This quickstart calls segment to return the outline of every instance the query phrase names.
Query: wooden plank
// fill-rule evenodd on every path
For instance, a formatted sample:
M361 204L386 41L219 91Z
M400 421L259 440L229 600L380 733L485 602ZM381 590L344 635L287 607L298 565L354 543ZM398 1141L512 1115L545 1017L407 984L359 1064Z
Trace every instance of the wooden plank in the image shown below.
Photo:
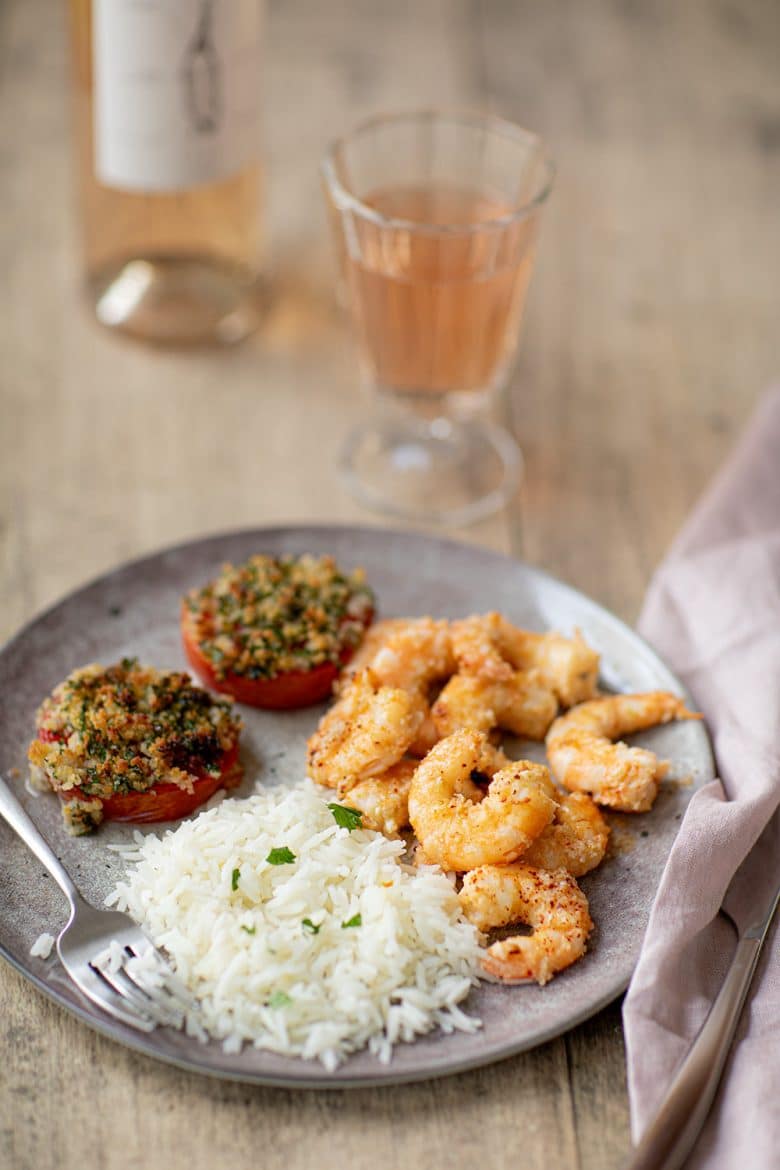
M729 445L777 361L775 275L780 255L776 199L780 161L780 83L775 66L780 12L776 4L595 0L586 5L509 0L420 0L412 6L338 0L324 6L289 0L271 5L266 90L272 285L268 315L259 337L233 353L164 354L123 343L97 330L77 302L77 241L70 202L66 48L61 5L52 0L7 0L0 8L0 101L17 116L0 122L0 149L6 180L0 249L6 292L0 323L0 426L6 440L0 468L0 637L58 595L123 559L210 530L291 521L375 522L345 496L335 472L342 436L363 410L352 347L332 303L333 278L316 165L327 140L369 112L428 104L493 107L538 129L549 139L561 167L547 217L510 406L528 463L522 505L462 536L493 547L518 550L633 619L653 565ZM5 965L0 970L4 1094L0 1095L0 1164L19 1170L251 1167L446 1165L610 1170L620 1164L629 1142L619 1010L614 1006L560 1041L489 1069L434 1083L392 1090L307 1095L214 1082L167 1068L108 1043L54 1007Z
M4 468L3 511L10 534L12 508L25 508L25 536L36 571L27 596L32 610L41 607L71 587L124 558L206 531L304 520L382 523L361 510L345 493L335 469L339 447L349 427L368 409L360 393L353 347L334 308L332 262L316 165L328 140L356 119L352 103L363 102L363 111L408 104L407 86L415 75L418 101L469 94L458 52L462 11L441 2L423 5L415 18L416 36L376 5L319 9L295 3L274 8L269 36L285 51L268 53L269 230L275 242L268 318L258 338L231 353L165 354L130 344L99 330L77 302L78 242L70 204L50 193L69 190L68 108L63 102L66 68L62 13L40 1L6 8L7 53L26 56L31 68L6 70L4 100L16 108L32 108L30 135L21 140L10 122L0 128L0 142L14 182L0 249L12 297L2 329L7 426L31 443L43 414L69 455L49 462L45 477L33 457ZM469 538L506 548L506 521L500 518L468 532ZM21 616L9 610L6 633ZM32 77L47 77L32 94Z
M548 209L514 390L516 426L527 456L526 541L528 555L633 619L649 575L681 521L720 461L758 394L777 370L775 276L780 247L776 207L780 159L780 77L776 68L780 10L773 4L645 3L536 4L487 1L479 6L484 74L493 105L543 133L559 163L558 181Z
M452 1156L452 1166L482 1165L510 1170L518 1158L516 1143L522 1139L523 1164L533 1170L554 1166L595 1168L618 1164L627 1142L623 1105L624 1083L609 1060L608 1041L620 1037L617 1007L572 1033L569 1038L493 1067L441 1081L392 1089L308 1094L218 1082L177 1071L127 1051L89 1031L36 992L14 972L6 969L0 984L0 1008L6 1023L4 1059L8 1097L0 1121L0 1152L16 1170L53 1170L90 1163L96 1149L106 1170L150 1166L149 1150L166 1151L167 1165L209 1170L217 1153L238 1170L256 1166L257 1150L262 1149L266 1168L359 1165L372 1150L372 1165L402 1170L412 1157ZM60 1122L40 1110L45 1092L67 1092L78 1084L78 1100L70 1103L68 1119ZM602 1124L598 1145L577 1150L572 1125L589 1113ZM572 1102L559 1088L571 1078L574 1089ZM98 1112L89 1112L89 1102L101 1102Z
M523 1163L530 1170L577 1165L570 1100L559 1088L568 1081L563 1041L484 1070L419 1085L388 1089L314 1093L269 1089L211 1080L164 1066L103 1039L55 1007L8 968L0 981L0 1008L6 1022L5 1063L8 1092L0 1118L0 1151L15 1170L56 1170L95 1164L106 1170L143 1170L152 1165L211 1170L216 1162L240 1170L256 1167L260 1156L264 1170L303 1170L314 1165L329 1170L369 1164L389 1170L401 1170L422 1159L463 1168L478 1163L501 1170L515 1168L521 1142ZM68 1100L67 1114L41 1108L47 1093L62 1093Z
M768 46L778 44L778 9L769 5L631 4L545 5L488 2L479 6L482 67L494 106L543 132L560 164L547 216L512 400L528 468L524 517L526 555L590 593L629 620L635 618L648 578L678 526L718 464L758 394L776 369L777 351L772 338L776 301L769 287L780 253L776 207L780 86ZM629 1143L623 1048L617 1009L612 1008L567 1037L579 1165L595 1169L620 1164Z
M581 1170L601 1170L605 1167L623 1166L630 1144L630 1133L627 1100L625 1057L621 1021L622 998L589 1021L568 1033L565 1038L568 1073L571 1087L572 1107L577 1160L573 1163Z

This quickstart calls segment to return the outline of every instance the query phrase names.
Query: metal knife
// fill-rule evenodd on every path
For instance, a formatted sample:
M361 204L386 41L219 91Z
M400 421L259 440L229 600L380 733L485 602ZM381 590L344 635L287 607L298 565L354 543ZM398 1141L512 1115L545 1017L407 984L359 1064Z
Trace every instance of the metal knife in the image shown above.
M655 1118L648 1127L625 1170L678 1170L691 1152L713 1102L760 953L780 897L780 879L776 879L773 892L761 901L756 899L753 883L746 879L745 869L752 863L754 850L740 866L727 892L722 909L737 927L740 937L729 971L706 1020L672 1082ZM777 840L777 816L764 833ZM777 869L778 855L775 849L768 851L769 864Z

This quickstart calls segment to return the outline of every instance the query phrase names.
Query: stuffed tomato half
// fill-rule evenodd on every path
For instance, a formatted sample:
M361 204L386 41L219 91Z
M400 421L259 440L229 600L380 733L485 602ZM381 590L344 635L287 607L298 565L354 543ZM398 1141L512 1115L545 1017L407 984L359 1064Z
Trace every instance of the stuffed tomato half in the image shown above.
M27 749L34 786L55 791L61 800L65 825L74 836L90 832L104 820L146 823L177 819L189 815L220 788L233 788L243 777L239 756L240 720L232 710L232 700L211 695L182 672L166 672L140 665L135 659L125 659L107 668L95 663L75 671L54 689L38 711L36 737Z
M287 709L309 706L327 698L339 673L361 641L374 614L374 597L360 570L345 574L331 557L275 557L256 555L240 566L226 565L215 579L188 594L182 603L181 624L185 653L195 672L206 685L252 707Z

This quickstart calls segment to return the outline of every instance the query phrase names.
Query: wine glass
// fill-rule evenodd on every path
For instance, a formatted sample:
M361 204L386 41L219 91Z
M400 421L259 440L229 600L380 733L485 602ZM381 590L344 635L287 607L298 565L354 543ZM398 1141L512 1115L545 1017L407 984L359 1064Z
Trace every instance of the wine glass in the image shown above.
M470 523L502 507L517 489L523 460L513 436L488 416L496 398L507 382L517 348L523 308L532 269L541 211L552 186L553 165L538 136L496 116L425 111L372 118L330 147L323 161L323 176L341 268L342 292L356 334L364 383L375 399L374 416L349 434L340 460L348 489L367 507L402 518L456 526Z

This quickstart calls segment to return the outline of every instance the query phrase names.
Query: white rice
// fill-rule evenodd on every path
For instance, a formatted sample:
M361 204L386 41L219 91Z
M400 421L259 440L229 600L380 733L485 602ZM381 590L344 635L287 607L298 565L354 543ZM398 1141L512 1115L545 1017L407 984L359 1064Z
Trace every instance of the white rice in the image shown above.
M474 1031L481 1023L456 1007L477 981L479 933L462 918L452 883L437 870L416 868L403 862L404 845L369 830L340 828L316 788L307 781L293 789L274 788L242 800L227 800L160 838L134 833L135 844L120 850L135 865L106 901L128 911L170 955L177 973L197 999L199 1011L186 1021L190 1034L219 1038L227 1052L238 1052L245 1041L278 1053L319 1060L332 1070L350 1053L366 1045L383 1062L389 1062L393 1045L434 1029ZM292 863L270 864L269 852L286 848L296 856Z
M44 932L38 936L30 949L30 955L34 957L38 957L45 960L49 957L53 948L55 941L54 936L49 933Z

